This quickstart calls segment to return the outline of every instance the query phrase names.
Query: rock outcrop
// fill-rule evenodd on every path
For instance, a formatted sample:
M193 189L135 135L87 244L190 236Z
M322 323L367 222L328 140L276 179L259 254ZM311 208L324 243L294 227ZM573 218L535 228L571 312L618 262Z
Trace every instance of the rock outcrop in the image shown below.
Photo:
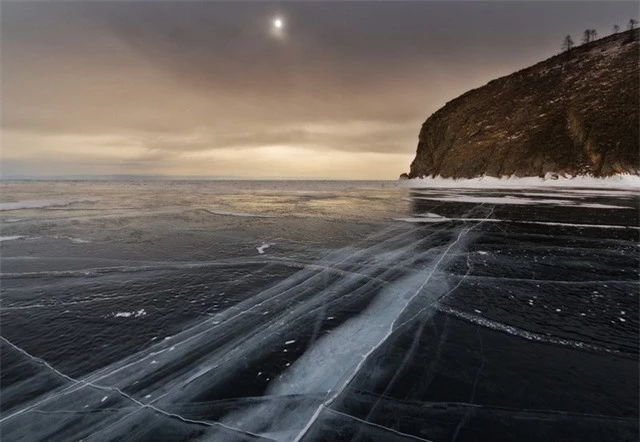
M468 178L480 176L542 176L546 174L607 176L617 173L638 173L640 169L639 122L639 107L640 59L639 30L632 30L607 37L575 48L505 77L494 80L449 102L425 121L420 132L417 153L408 173L410 178L433 176Z

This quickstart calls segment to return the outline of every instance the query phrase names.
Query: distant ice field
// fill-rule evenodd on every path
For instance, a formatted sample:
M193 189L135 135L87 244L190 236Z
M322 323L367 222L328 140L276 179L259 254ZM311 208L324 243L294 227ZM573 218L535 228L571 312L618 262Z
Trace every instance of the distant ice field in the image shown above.
M638 377L639 337L640 197L634 185L581 186L427 186L413 182L149 181L2 181L0 220L0 432L3 441L219 440L224 441L441 441L510 440L617 441L638 439L639 385Z

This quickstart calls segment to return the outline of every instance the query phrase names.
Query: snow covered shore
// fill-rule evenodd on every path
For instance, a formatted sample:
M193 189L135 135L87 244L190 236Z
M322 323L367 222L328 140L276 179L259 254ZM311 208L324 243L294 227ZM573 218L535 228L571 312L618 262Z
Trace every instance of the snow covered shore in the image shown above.
M544 177L523 177L507 176L499 178L486 176L468 179L443 178L439 176L432 178L419 178L402 181L401 186L412 188L517 188L542 187L600 188L640 189L640 175L623 174L600 178L591 176L553 177L550 174Z

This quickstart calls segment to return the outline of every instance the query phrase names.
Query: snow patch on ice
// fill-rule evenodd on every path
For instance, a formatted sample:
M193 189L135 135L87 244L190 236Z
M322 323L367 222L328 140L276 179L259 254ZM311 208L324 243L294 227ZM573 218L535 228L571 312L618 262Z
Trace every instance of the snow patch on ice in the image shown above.
M257 247L256 248L259 254L264 254L266 249L276 244L274 243L263 243L261 246Z
M575 348L586 349L609 353L618 353L617 350L599 346L580 341L565 339L548 335L543 335L539 334L507 324L495 321L459 310L453 308L442 304L436 304L436 309L443 313L448 314L475 324L499 331L531 341L543 342L567 346Z
M502 205L534 205L538 204L549 205L555 205L590 208L617 209L630 209L630 207L591 203L581 203L577 201L569 199L546 199L520 198L512 196L493 197L465 195L448 195L446 196L417 196L413 198L417 199L434 201L453 202L476 203Z
M25 237L23 236L0 236L0 242L5 241L15 240L20 239Z
M521 177L507 176L499 178L486 176L469 179L443 178L439 176L432 178L419 178L401 181L399 186L413 188L512 188L545 187L615 188L634 189L640 188L640 175L620 174L608 177L598 178L590 176L560 177L554 180L551 174L547 174L544 178L536 177Z
M449 221L476 222L510 222L518 224L546 225L567 227L588 228L611 229L627 229L640 230L640 227L635 226L615 225L589 224L566 223L560 222L531 221L513 220L507 220L492 218L444 218L441 220L427 218L413 217L409 217L405 218L394 218L395 221L399 221L413 223L433 223Z
M16 210L23 209L31 209L58 206L63 206L75 203L86 202L94 202L99 200L101 198L93 198L70 199L53 199L31 200L26 200L11 202L0 202L0 211Z
M444 217L438 218L432 218L412 217L407 217L403 218L393 218L394 221L400 221L414 223L436 223L454 220L449 218Z
M72 243L77 244L81 244L90 243L91 241L79 238L67 236L53 236L53 238L58 239L64 239L69 241Z
M444 217L438 214L427 212L426 213L422 213L415 215L422 218L436 219L440 219L444 218Z
M241 212L227 211L215 210L209 209L205 209L208 213L216 215L224 216L247 217L268 218L272 218L277 217L274 215L258 214Z
M140 310L128 312L117 312L112 316L117 317L122 317L126 318L131 317L138 317L147 315L145 309L140 309Z

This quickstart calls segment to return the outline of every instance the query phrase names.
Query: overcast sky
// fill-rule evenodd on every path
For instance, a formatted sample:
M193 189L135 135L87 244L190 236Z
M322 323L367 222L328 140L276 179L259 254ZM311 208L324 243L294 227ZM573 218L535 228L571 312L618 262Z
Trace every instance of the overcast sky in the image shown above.
M429 115L459 94L556 54L566 33L578 41L584 28L595 28L600 36L608 35L615 23L624 29L630 17L638 17L637 2L551 1L454 2L159 2L15 2L3 2L1 16L2 176L31 175L150 174L185 176L393 179L408 169L415 152L420 125ZM272 20L281 16L284 28L276 33Z

